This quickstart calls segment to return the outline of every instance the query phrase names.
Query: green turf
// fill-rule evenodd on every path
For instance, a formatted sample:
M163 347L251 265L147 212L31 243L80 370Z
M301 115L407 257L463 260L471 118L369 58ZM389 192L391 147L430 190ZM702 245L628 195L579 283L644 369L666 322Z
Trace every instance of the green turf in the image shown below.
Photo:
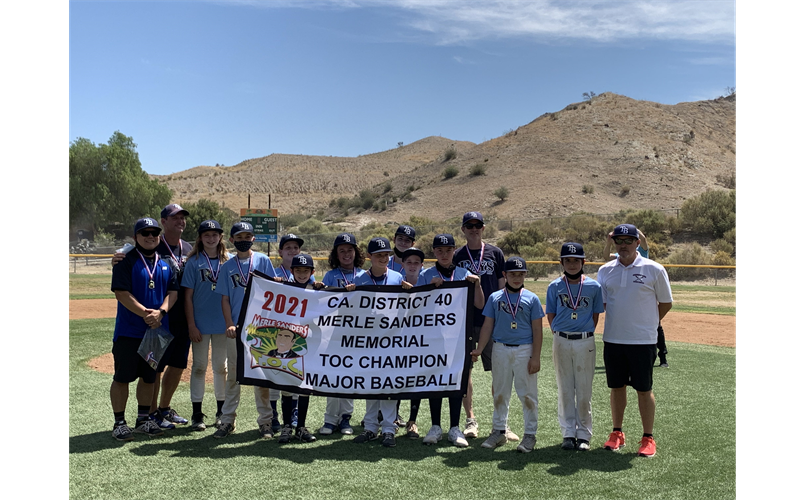
M212 439L212 431L193 433L184 427L152 440L139 434L134 442L120 444L111 437L112 414L109 399L110 375L89 370L86 361L110 351L114 319L70 321L70 497L77 498L177 499L182 498L262 498L278 495L294 499L477 498L607 498L616 499L736 498L735 445L735 349L668 342L670 369L655 368L657 457L648 459L635 456L641 430L635 394L630 392L624 427L628 443L622 452L610 452L600 449L611 428L608 398L599 339L593 404L594 420L593 451L586 453L560 451L561 438L556 415L556 386L551 358L551 337L546 337L539 380L540 422L535 452L520 454L513 443L492 451L479 447L484 437L470 441L469 449L452 448L445 439L433 448L419 442L398 437L396 449L385 449L377 441L358 446L345 436L320 437L316 443L284 445L256 439L256 414L251 388L244 386L235 433L224 440ZM475 373L475 407L483 435L490 431L492 414L490 374L479 369ZM185 417L191 413L188 384L181 383L174 398L174 407ZM307 425L315 429L322 424L325 398L313 397ZM522 436L522 412L519 402L513 397L509 425ZM429 425L428 404L424 401L418 421L424 435ZM133 385L126 415L131 423L136 410ZM212 386L207 387L205 412L213 414ZM357 400L354 420L360 421L366 406ZM445 427L448 413L446 401L442 408ZM402 413L407 417L408 403L403 402Z

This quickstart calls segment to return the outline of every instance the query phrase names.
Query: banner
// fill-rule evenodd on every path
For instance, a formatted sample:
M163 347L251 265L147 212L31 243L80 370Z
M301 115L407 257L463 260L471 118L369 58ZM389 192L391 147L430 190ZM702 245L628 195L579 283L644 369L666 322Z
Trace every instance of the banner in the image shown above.
M472 308L475 288L467 281L445 282L439 288L429 285L405 290L400 286L359 286L353 292L340 288L316 290L311 286L276 282L258 273L251 274L241 312L238 339L238 382L244 385L255 385L304 394L361 399L404 399L465 394L471 365Z

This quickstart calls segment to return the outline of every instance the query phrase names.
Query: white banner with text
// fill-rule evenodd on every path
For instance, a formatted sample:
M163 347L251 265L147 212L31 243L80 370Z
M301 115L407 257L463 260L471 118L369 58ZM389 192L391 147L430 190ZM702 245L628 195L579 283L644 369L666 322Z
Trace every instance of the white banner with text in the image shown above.
M361 399L404 399L465 394L469 375L472 326L472 308L474 289L467 281L446 282L438 288L431 285L404 290L399 286L361 286L350 292L342 288L321 290L294 284L278 283L255 273L250 279L240 316L243 324L239 325L238 380L241 384L275 388L297 393Z

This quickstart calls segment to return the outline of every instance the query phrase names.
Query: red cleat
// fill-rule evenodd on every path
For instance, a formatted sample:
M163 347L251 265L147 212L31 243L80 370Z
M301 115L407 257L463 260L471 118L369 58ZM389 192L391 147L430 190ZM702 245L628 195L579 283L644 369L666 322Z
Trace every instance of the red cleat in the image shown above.
M618 450L624 446L625 446L625 437L623 431L613 431L610 435L607 441L604 445L604 449L613 451Z
M638 456L647 457L653 457L656 453L656 445L653 437L643 437L640 445L638 451Z

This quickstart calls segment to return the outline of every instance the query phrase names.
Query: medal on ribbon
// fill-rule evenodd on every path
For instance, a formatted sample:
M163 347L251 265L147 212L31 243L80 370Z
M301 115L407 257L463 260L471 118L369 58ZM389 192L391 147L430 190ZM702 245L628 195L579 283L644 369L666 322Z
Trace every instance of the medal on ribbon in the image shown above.
M519 308L519 304L521 300L523 288L521 288L518 293L518 298L516 303L513 308L510 300L508 291L504 289L504 295L508 304L510 312L512 316L511 329L513 330L517 330L516 314Z
M152 270L149 266L142 253L137 249L139 255L149 276L148 288L153 290L155 287L154 275L155 275L159 260L159 256L158 253L154 252L154 264Z
M471 269L473 270L476 275L481 276L481 266L483 259L485 247L485 243L482 241L479 258L477 266L471 254L469 247L465 247L470 260Z
M206 251L202 250L202 254L203 254L207 262L211 277L211 289L213 292L216 288L217 280L219 275L220 269L220 259L216 258L216 268L214 271L210 259L206 253Z
M573 311L571 314L571 320L577 320L578 316L576 309L578 308L582 294L583 283L585 278L582 274L579 286L578 295L574 298L571 291L569 283L566 276L563 276L563 279L568 292L568 295L570 299L570 305Z

